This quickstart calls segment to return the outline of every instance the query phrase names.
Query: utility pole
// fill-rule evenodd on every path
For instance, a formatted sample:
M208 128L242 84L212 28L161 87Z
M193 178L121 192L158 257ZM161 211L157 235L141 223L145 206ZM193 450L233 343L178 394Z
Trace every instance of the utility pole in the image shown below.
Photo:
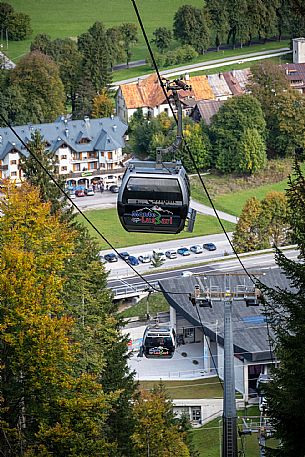
M234 353L234 348L232 322L232 305L234 301L245 301L246 306L258 306L258 300L259 290L255 288L252 281L250 285L242 284L237 285L232 289L230 285L230 276L247 276L243 274L222 274L220 275L205 275L204 279L212 278L214 276L224 276L224 286L222 290L219 286L211 286L211 280L208 285L204 286L198 277L200 285L196 285L193 294L190 294L190 300L194 306L205 307L212 307L212 301L221 301L224 306L224 389L223 412L223 424L222 447L221 457L238 457L237 434L237 419L235 393ZM200 319L199 311L197 307L197 312Z

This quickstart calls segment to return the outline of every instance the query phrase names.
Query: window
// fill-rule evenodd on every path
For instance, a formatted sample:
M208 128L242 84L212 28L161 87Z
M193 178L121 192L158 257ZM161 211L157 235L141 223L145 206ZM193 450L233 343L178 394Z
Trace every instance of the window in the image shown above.
M13 176L17 176L17 172L15 171L13 171L13 173L12 171L10 175Z
M12 165L16 165L17 164L17 160L11 160L10 163Z
M81 154L79 153L74 153L73 156L73 160L81 160Z
M89 162L88 165L88 169L91 170L96 169L96 162Z
M201 407L199 406L193 406L195 407L191 407L191 420L198 422L202 421L201 420Z
M80 171L80 164L78 163L76 164L74 164L73 167L73 171Z
M108 152L108 159L111 160L112 160L112 152Z
M189 340L193 340L194 342L195 337L195 333L194 328L185 328L184 331L184 338Z
M62 155L61 158L61 160L66 160L67 159L67 155Z
M67 166L62 166L61 169L61 171L67 171Z

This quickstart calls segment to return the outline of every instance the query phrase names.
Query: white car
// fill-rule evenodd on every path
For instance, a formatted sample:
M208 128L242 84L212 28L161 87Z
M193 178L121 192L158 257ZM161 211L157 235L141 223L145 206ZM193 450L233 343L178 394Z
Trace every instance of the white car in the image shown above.
M194 245L190 247L190 251L194 252L196 254L202 253L203 252L203 248L199 245Z
M177 258L177 251L172 249L165 252L166 257L170 259L174 259Z

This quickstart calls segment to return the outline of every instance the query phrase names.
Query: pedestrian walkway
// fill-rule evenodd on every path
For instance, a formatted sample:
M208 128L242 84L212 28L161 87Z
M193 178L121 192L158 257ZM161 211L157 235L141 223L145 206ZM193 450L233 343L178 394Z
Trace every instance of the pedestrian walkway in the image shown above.
M216 217L215 211L210 207L206 205L202 204L191 199L191 205L190 203L191 208L195 209L198 213L209 215ZM217 210L217 213L220 218L220 219L228 221L236 224L238 222L238 218L222 211Z

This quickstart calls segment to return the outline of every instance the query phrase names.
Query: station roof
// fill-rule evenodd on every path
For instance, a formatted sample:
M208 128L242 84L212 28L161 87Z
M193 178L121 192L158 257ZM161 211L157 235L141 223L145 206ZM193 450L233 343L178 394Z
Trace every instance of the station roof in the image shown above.
M178 313L193 325L197 327L203 326L206 335L210 337L212 341L218 341L222 346L224 341L224 302L213 300L211 308L206 308L195 306L190 301L189 294L194 292L195 285L199 285L201 288L215 286L223 290L226 286L224 276L215 276L210 275L204 276L174 277L159 281L162 292L169 303ZM269 337L273 336L269 325L269 335L266 320L263 313L264 309L262 305L247 307L244 300L236 301L234 299L232 306L232 315L234 350L236 356L249 362L265 362L271 360L269 341ZM285 275L278 269L271 269L259 280L269 286L278 286L289 289L289 283ZM235 274L230 276L230 290L239 285L244 285L248 286L253 285L245 274Z

